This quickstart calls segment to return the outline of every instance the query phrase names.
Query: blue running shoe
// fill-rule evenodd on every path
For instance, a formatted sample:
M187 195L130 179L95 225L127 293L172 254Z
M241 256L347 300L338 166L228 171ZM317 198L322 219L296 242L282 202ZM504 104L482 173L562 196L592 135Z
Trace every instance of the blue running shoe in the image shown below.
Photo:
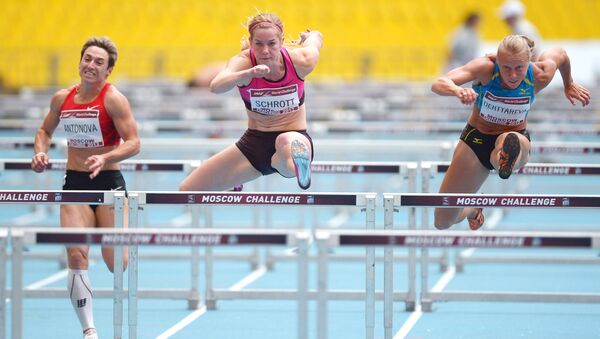
M301 188L305 190L309 188L311 183L311 170L310 155L307 146L302 142L298 140L294 140L291 144L291 152L298 184Z

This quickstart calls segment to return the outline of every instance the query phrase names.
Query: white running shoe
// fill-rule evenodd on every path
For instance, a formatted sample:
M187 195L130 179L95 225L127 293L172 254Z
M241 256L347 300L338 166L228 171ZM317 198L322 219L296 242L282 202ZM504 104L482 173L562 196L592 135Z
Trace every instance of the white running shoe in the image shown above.
M291 144L291 152L294 165L298 184L301 188L305 190L309 188L311 183L311 166L310 155L307 147L304 143L299 140L293 140Z
M98 337L97 332L95 328L88 328L82 333L84 334L83 338L86 339L98 339Z

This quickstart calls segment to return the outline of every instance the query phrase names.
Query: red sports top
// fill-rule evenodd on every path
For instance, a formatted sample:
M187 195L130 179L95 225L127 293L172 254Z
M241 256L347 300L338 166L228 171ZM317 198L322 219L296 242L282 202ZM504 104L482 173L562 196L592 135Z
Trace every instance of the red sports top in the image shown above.
M81 85L77 85L72 88L62 104L60 111L60 123L62 124L67 137L68 146L76 148L87 148L119 145L121 138L111 118L106 111L104 100L107 91L112 84L106 83L98 95L93 101L81 104L74 101L75 95Z

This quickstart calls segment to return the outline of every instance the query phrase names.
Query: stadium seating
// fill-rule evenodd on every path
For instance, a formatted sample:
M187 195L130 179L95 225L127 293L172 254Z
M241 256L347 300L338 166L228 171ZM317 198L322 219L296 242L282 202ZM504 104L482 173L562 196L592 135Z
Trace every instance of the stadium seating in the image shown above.
M497 41L509 31L496 14L502 0L484 2L473 0L456 1L448 0L417 1L359 0L254 1L234 0L213 2L192 0L72 1L9 0L3 2L0 12L0 75L9 86L17 87L24 86L42 87L50 85L64 86L77 81L76 67L81 44L91 35L108 35L118 44L120 55L112 80L127 79L132 80L162 77L184 79L189 77L200 67L218 60L225 60L239 50L239 43L246 33L243 25L247 18L259 11L273 11L284 20L287 41L297 38L300 31L308 28L321 30L326 38L321 61L312 78L354 80L362 78L424 80L439 74L443 65L449 32L459 24L467 11L478 10L483 14L482 35L486 41ZM572 0L567 11L562 0L526 0L527 16L538 27L544 39L599 39L600 27L594 20L600 10L600 1Z

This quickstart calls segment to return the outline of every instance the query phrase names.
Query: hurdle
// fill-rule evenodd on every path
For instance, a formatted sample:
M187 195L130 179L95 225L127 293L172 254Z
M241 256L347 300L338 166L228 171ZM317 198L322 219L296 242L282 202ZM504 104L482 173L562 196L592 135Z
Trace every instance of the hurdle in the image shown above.
M137 206L144 206L156 204L217 205L224 205L231 206L235 205L302 206L356 206L365 211L365 224L367 229L374 229L375 221L375 207L376 195L372 193L324 193L320 192L302 193L290 193L256 192L251 193L233 192L134 192L129 195L130 219L132 223ZM246 299L253 300L261 299L274 300L293 300L297 298L297 292L292 290L247 289L242 291L234 291L215 288L213 282L213 267L212 250L209 246L205 251L205 282L206 288L205 303L208 310L215 309L218 300ZM344 300L360 300L365 297L362 292L342 290L338 291L330 291L328 295L331 299ZM374 249L370 249L366 252L365 265L367 272L374 274ZM316 299L316 291L308 291L307 299ZM398 300L405 295L399 293L394 296ZM382 298L384 293L380 292L377 297ZM209 223L208 227L213 227Z
M596 164L581 164L559 163L528 163L524 166L512 172L515 174L528 175L575 175L579 176L584 175L600 175L600 165ZM428 172L433 171L433 173L446 173L451 163L447 162L432 162L430 161L425 163L420 167ZM495 169L489 172L491 175L496 174ZM431 175L431 173L422 173L425 175Z
M67 245L84 244L108 246L113 246L122 250L123 246L128 246L130 251L144 245L165 246L203 246L207 248L217 246L275 245L288 246L298 246L298 291L295 298L298 303L298 338L308 338L308 302L307 298L308 280L308 262L306 258L310 235L305 231L292 230L288 231L260 230L211 230L183 229L176 231L161 229L114 229L110 230L98 229L57 229L53 230L30 228L26 228L13 235L17 243L16 251L23 251L22 244L63 244ZM122 338L123 316L123 297L128 298L128 338L137 339L137 326L138 310L137 306L138 294L137 278L138 266L138 259L135 255L130 257L128 289L124 292L123 285L123 269L115 270L115 281L121 281L120 285L115 284L114 291L114 338ZM21 338L21 328L13 328L13 338ZM15 309L13 305L13 317L22 317L20 308ZM172 298L171 290L165 290L161 293L167 298ZM140 297L144 291L139 291Z
M323 339L327 337L327 300L326 296L327 280L327 253L329 248L339 246L359 246L392 248L398 246L402 247L421 248L421 251L426 251L428 247L437 247L446 248L450 247L523 248L600 248L600 232L496 232L476 233L469 231L382 230L365 231L351 230L323 230L317 232L315 236L321 257L319 262L318 277L319 295L317 317L317 328L318 338ZM462 300L467 301L534 301L557 302L579 302L600 303L600 294L528 294L472 293L430 292L427 286L427 260L421 260L422 279L421 304L423 311L431 311L432 301ZM394 206L424 206L436 201L442 202L447 195L388 195ZM393 311L391 293L391 287L385 290L384 305L384 326L386 339L392 339ZM366 338L374 338L374 301L371 297L366 303ZM384 274L385 286L392 286L392 274ZM374 282L367 285L367 294L373 294ZM589 207L588 200L579 200L578 203ZM600 195L593 199L600 202ZM449 197L453 203L456 199Z
M438 140L411 140L407 143L405 140L365 139L326 139L322 138L314 140L315 149L321 154L328 153L340 154L340 152L367 152L371 155L376 154L391 154L408 151L417 152L428 152L428 154L439 154L439 159L450 159L453 146L453 142ZM200 152L217 152L234 143L238 140L231 138L216 139L202 138L151 138L144 141L145 150L157 150L172 149L176 148L180 151L193 151L196 155ZM355 160L346 158L342 160Z
M458 141L428 140L395 140L373 139L328 139L315 139L315 148L321 151L331 152L347 150L374 153L386 153L419 149L431 154L437 153L442 160L450 159L452 151ZM183 151L217 152L236 142L235 138L220 138L216 139L206 138L149 138L144 140L145 149L152 150L177 149ZM579 142L563 141L559 142L541 141L533 141L531 145L532 152L540 154L600 154L600 142ZM30 138L0 137L0 149L8 149L25 150L32 149L33 143ZM66 139L56 138L52 141L51 148L61 150L66 149ZM380 134L384 133L386 129L394 129L388 124L380 128L375 127L374 131ZM324 127L316 121L314 129L318 131ZM440 125L436 124L436 128L440 129Z
M125 160L120 165L121 172L139 172L144 173L148 172L189 173L200 164L200 161L195 161L147 160ZM0 159L0 173L3 171L27 171L31 173L31 159ZM41 260L58 260L61 267L66 267L64 259L64 252L60 254L44 253L26 253L25 257ZM155 254L151 253L145 253L143 258L162 259L189 259L190 255L184 255L176 253ZM57 171L64 172L66 169L66 159L56 159L51 160L45 171ZM196 211L192 211L192 223L191 227L199 227L198 222L199 218ZM90 257L97 260L100 259L100 255L96 253L92 253ZM143 187L144 185L134 182L133 186ZM222 259L240 259L226 257ZM254 258L252 262L259 260Z
M417 163L410 162L356 161L316 161L312 163L313 173L319 174L338 175L343 178L347 175L364 175L387 174L391 175L392 179L400 178L406 182L408 192L416 192ZM202 161L179 160L126 160L121 163L121 172L179 172L188 173L200 165ZM240 253L214 254L214 260L248 260L254 270L261 264L259 254L256 249L252 254ZM0 159L0 171L31 171L29 159ZM191 255L180 253L166 253L162 254L146 253L138 254L144 258L160 260L167 259L177 259L188 260ZM276 261L294 260L294 256L287 254L274 254L267 248L265 257L267 269L272 269ZM25 253L25 257L43 260L58 258L61 267L65 267L64 252L59 254L41 253ZM66 159L54 159L50 163L46 171L66 171ZM199 207L191 207L191 228L200 227L200 216ZM351 261L364 260L364 256L349 255L345 256L339 255L338 259ZM267 210L264 222L267 229L271 224L271 215ZM262 223L257 209L254 213L254 224ZM269 180L265 186L266 191L273 191ZM100 259L99 254L91 252L91 258ZM209 212L204 213L205 220L211 217ZM403 260L407 257L395 256L395 260ZM194 266L199 263L193 260L190 265ZM253 182L254 186L258 187L261 182ZM139 187L136 180L132 186ZM315 260L315 256L311 255L309 260ZM154 224L149 227L158 227ZM193 254L191 258L196 258ZM382 256L378 256L379 261Z
M390 195L393 199L395 207L427 207L448 208L480 207L517 208L596 208L600 207L600 196L596 195L523 195L463 194L396 194ZM431 291L428 286L428 269L427 248L423 248L421 256L421 306L424 311L431 311L433 302L438 301L505 301L528 302L562 302L595 303L600 302L600 294L588 293L553 293L499 292L495 291L485 292L454 291L438 292ZM521 237L516 237L514 243L502 241L502 237L495 240L493 230L480 234L486 239L480 243L463 241L459 246L454 244L450 247L486 247L497 248L501 247L512 248L543 247L557 245L551 242L545 242L532 232L527 236L525 231ZM558 245L565 247L578 247L597 248L599 239L595 239L582 243L570 243L563 239ZM431 228L428 222L427 208L423 208L422 228ZM522 234L512 230L509 234ZM588 235L593 233L588 231Z
M313 135L347 134L386 134L390 135L412 133L444 134L461 132L465 125L464 121L450 122L442 122L434 120L413 120L404 119L401 124L391 124L381 121L314 121L308 122L308 129ZM139 132L148 134L166 132L191 133L200 133L207 136L214 135L223 135L242 134L247 128L247 122L243 120L163 120L144 120L139 123ZM559 126L550 126L544 123L530 121L528 129L537 134L570 135L595 135L600 134L600 130L590 123L581 121ZM440 119L446 120L447 116ZM461 109L460 115L464 114Z
M116 228L123 228L125 192L107 191L22 191L0 191L0 204L80 204L113 205L115 210L114 223ZM30 290L23 287L23 255L24 247L23 240L18 230L11 228L10 233L12 244L12 286L9 292L12 304L12 339L22 338L22 310L23 298L27 297L46 298L68 298L67 289L53 289L49 288ZM123 270L123 247L116 247L114 253L114 268L117 272ZM122 288L122 278L119 282L118 275L115 275L114 280L115 289ZM98 291L97 297L109 296L108 291ZM114 297L114 304L118 304L118 298ZM0 303L6 303L3 299Z
M519 256L502 257L478 254L477 256L464 256L457 252L455 258L455 262L456 272L463 272L465 264L470 263L540 263L563 264L587 264L596 265L600 264L600 258L588 257L561 257L557 256L551 257L547 256L543 257ZM596 164L573 164L563 163L559 164L549 163L529 163L512 173L521 175L534 176L595 176L600 175L600 165ZM434 173L444 173L448 170L449 162L429 162L421 165L422 173L423 177L429 177ZM424 193L428 191L428 185L424 184L423 189ZM495 175L496 171L490 171L490 175Z
M347 180L347 175L358 175L389 174L394 175L394 178L401 178L406 185L406 191L411 192L416 192L417 188L417 174L418 164L415 162L385 162L335 161L326 162L320 161L316 161L312 163L312 171L316 174L326 174L335 175L341 179ZM289 253L273 253L267 249L266 258L266 264L268 269L272 269L277 261L294 260L294 255ZM338 254L340 255L330 254L330 260L351 261L364 260L364 255ZM412 257L413 253L410 251L409 256L404 256L398 255L394 256L394 260L406 260L413 261ZM272 187L271 180L266 183L266 191L271 191ZM267 227L271 227L271 215L267 213ZM315 260L319 257L315 255L309 255L309 260ZM383 260L385 257L378 255L375 260ZM317 225L317 228L326 228ZM370 191L374 187L368 187ZM314 176L314 180L318 179ZM441 263L443 258L440 258Z
M31 138L15 137L17 138L0 138L0 149L26 150L33 150L34 144ZM48 145L50 149L56 149L58 146L56 142L52 142Z

